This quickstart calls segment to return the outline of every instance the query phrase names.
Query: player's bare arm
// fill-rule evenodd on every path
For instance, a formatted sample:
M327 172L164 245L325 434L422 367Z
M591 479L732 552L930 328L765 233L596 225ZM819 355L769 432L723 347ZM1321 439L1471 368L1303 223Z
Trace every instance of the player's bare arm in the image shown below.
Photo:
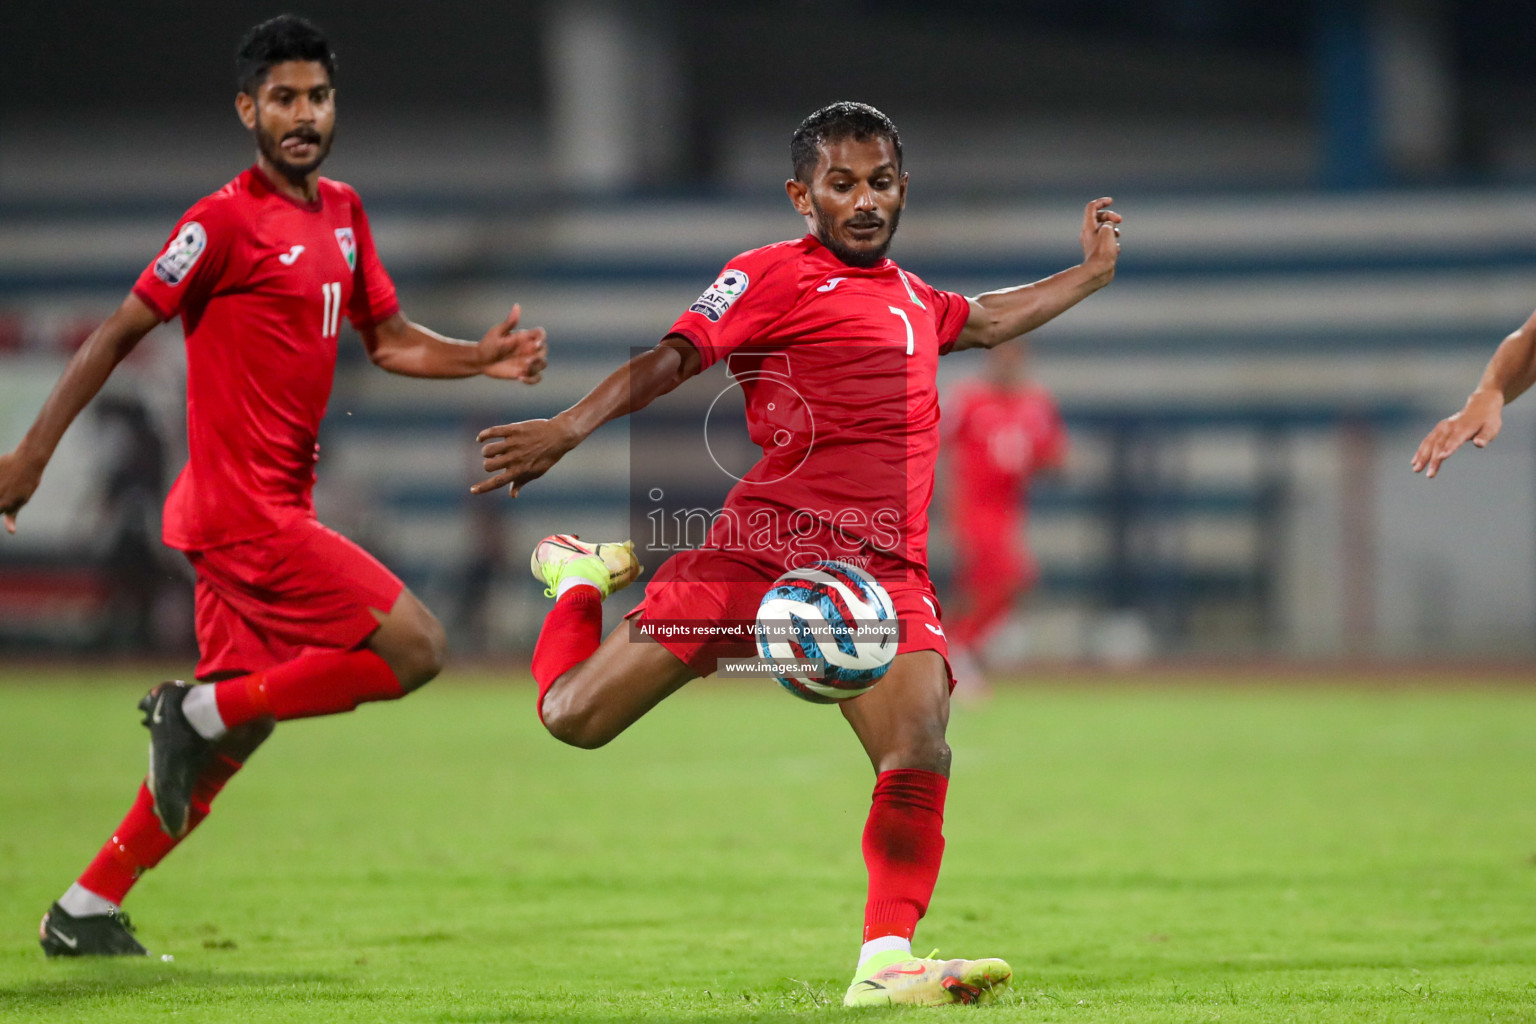
M1428 478L1435 478L1442 462L1469 440L1477 448L1486 447L1498 434L1502 425L1502 408L1536 383L1536 312L1523 325L1504 339L1486 367L1479 383L1460 411L1440 421L1421 442L1412 459L1412 468L1415 473L1423 471Z
M1036 329L1110 283L1113 278L1120 249L1119 234L1123 216L1110 208L1113 199L1104 196L1087 204L1081 234L1084 259L1082 263L1034 283L982 294L970 299L970 314L954 346L956 350L981 347L990 348Z
M485 494L506 485L511 496L516 497L523 485L543 475L601 425L639 410L699 372L701 361L692 344L680 336L669 336L651 350L628 361L573 406L551 418L531 420L487 428L476 439L483 444L484 470L492 476L472 486L472 493Z
M399 313L361 332L365 347L373 363L392 373L420 378L460 378L481 375L536 384L547 365L546 333L543 328L519 329L521 306L514 305L508 318L489 330L479 341L463 341L446 337L411 321Z
M54 451L67 428L101 388L119 362L160 322L158 315L138 297L130 294L113 314L92 333L70 361L21 442L14 451L0 456L0 511L8 532L15 534L17 512L30 500Z

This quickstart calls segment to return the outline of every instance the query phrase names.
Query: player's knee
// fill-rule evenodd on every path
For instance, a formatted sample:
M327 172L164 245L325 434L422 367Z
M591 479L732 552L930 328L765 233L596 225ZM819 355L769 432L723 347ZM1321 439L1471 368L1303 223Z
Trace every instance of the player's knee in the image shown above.
M876 766L877 773L901 769L917 769L948 776L952 760L951 750L941 731L938 735L918 734L904 738L902 742L882 754Z
M596 749L605 745L615 737L611 731L602 728L588 716L571 715L557 713L553 715L546 711L543 721L548 732L555 738L566 744L582 749Z
M540 717L547 731L555 738L566 744L583 749L594 749L604 746L618 734L605 725L600 716L601 709L589 701L582 701L569 686L562 687L563 678L546 695L540 710Z
M423 610L423 614L407 633L393 646L392 657L387 658L406 692L417 689L434 679L442 670L446 656L447 640L445 631L437 619Z
M447 650L447 639L445 630L436 618L429 613L415 645L414 670L414 682L408 685L408 689L414 689L427 683L438 676L444 667Z
M409 692L429 682L441 672L446 655L447 641L445 630L431 611L408 591L404 590L387 616L380 617L380 627L368 641L368 646L386 662L405 692Z
M587 750L596 749L605 745L614 737L605 731L594 728L591 724L570 718L557 717L552 720L546 717L545 724L546 728L553 737L568 745Z
M448 644L446 631L435 616L430 618L430 622L426 638L429 656L427 662L428 679L436 677L442 671L446 661Z

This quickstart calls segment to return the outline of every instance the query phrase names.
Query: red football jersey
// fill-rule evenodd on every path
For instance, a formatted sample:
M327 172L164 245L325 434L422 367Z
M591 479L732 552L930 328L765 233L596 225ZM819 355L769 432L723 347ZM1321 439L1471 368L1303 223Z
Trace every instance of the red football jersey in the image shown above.
M937 358L951 349L969 315L969 301L959 294L937 291L887 258L872 268L849 267L810 235L740 254L670 329L697 348L705 368L723 359L744 393L749 433L764 455L730 491L707 546L744 552L757 560L796 565L828 553L808 541L832 533L848 541L843 551L863 550L876 577L894 583L893 575L926 577L928 517L939 438Z
M945 447L952 470L952 495L958 511L974 514L995 506L1006 506L1010 511L1023 505L1027 483L1034 473L1059 466L1066 456L1067 435L1055 402L1044 388L1033 385L1005 389L987 382L973 382L959 388L949 403Z
M165 319L182 316L188 363L187 402L189 459L166 499L163 533L166 544L186 551L263 536L294 515L311 515L318 432L332 388L341 315L362 329L399 311L394 287L377 256L361 200L350 186L321 177L318 198L307 205L278 192L255 166L187 210L161 254L142 273L132 291Z

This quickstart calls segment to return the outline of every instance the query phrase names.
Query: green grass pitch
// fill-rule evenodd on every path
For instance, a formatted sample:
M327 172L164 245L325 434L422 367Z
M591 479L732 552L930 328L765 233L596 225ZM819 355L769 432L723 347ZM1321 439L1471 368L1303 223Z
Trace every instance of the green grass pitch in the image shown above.
M202 832L143 881L128 903L147 946L175 961L45 962L36 944L36 921L121 817L144 763L145 737L132 707L153 674L7 670L0 680L0 1019L35 1021L707 1021L845 1019L839 1003L858 941L864 883L859 843L872 776L836 710L795 702L768 683L696 683L603 751L567 750L540 732L527 679L456 671L404 702L284 727L228 790ZM1010 1021L1536 1021L1536 688L1284 686L1233 677L1242 686L1166 681L1119 687L1054 680L1002 691L985 710L957 709L945 872L916 944L959 956L1006 956L1017 969L1015 989L995 1007L893 1012Z

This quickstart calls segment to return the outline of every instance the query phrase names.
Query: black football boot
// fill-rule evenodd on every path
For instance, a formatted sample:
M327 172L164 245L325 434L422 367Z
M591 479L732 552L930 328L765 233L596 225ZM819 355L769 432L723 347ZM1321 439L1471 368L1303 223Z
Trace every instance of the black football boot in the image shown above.
M133 936L133 928L126 914L119 912L77 917L70 915L56 901L41 920L39 928L40 944L48 957L119 956L146 956L148 951Z
M180 680L162 683L153 688L137 705L144 714L143 724L150 732L151 742L148 787L153 797L154 810L165 834L179 839L188 829L192 792L198 777L210 758L214 746L201 736L186 719L181 705L191 688Z

